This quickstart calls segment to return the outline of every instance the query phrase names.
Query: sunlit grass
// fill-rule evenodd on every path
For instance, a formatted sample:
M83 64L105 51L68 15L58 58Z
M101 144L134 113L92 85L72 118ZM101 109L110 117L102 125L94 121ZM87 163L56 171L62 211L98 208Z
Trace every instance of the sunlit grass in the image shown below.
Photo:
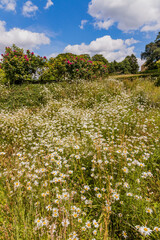
M0 230L1 234L0 239L34 239L69 240L78 239L82 240L145 239L160 239L159 210L159 190L160 186L159 175L159 161L160 151L159 147L160 123L159 107L156 103L158 95L154 100L154 104L148 100L154 90L156 95L159 90L150 83L143 84L137 80L134 84L120 82L113 79L100 81L72 83L60 83L56 84L20 86L12 89L4 88L0 98L5 99L5 91L7 92L6 101L10 101L11 92L17 97L13 107L12 102L7 108L7 104L2 101L2 110L0 114L0 141L1 145L0 154L1 163L0 180ZM140 98L140 93L144 88L148 97ZM43 102L36 102L38 95L42 97ZM32 101L32 106L27 103ZM26 96L27 87L29 90Z

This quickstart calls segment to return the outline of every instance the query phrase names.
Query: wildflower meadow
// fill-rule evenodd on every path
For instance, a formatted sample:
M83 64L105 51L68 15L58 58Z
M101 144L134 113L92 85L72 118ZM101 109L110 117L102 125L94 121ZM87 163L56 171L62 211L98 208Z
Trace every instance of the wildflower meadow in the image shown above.
M160 214L159 209L160 205L159 198L160 183L159 174L160 150L159 138L160 134L159 87L155 87L153 83L141 80L133 82L116 80L111 78L91 81L78 81L74 83L61 82L42 85L18 86L9 88L4 85L0 87L1 110L0 115L0 239L13 240L114 240L122 239L137 240L151 239L156 240L160 239ZM34 96L39 97L39 105L36 105ZM35 90L29 94L31 88Z

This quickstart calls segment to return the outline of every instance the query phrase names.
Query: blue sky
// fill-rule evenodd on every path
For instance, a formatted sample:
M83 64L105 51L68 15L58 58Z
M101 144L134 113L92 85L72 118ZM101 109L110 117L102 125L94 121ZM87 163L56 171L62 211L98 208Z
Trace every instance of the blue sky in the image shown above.
M72 52L76 54L87 53L92 56L95 54L102 54L110 61L116 60L119 61L123 60L125 56L134 53L139 59L141 52L145 50L145 45L150 42L155 40L157 34L160 29L160 1L158 0L99 0L41 0L37 1L15 0L0 0L0 51L3 52L5 46L11 46L14 42L17 46L33 50L37 53L49 57L64 52Z

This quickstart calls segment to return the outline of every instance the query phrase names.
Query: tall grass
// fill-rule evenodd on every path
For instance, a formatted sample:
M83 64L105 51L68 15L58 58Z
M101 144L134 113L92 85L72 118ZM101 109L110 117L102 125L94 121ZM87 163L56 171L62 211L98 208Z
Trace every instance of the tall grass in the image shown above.
M6 103L1 100L0 127L0 141L1 145L0 154L1 162L0 179L0 230L1 234L0 239L17 239L68 240L79 239L84 240L143 239L159 239L160 235L159 216L159 190L160 186L159 175L159 161L160 151L159 146L160 124L160 117L158 105L149 103L152 96L148 93L153 86L148 83L148 89L141 82L137 81L134 86L128 82L123 83L112 79L102 81L72 83L74 84L65 83L42 85L33 85L14 88L9 90L4 88L0 98L3 99L6 95ZM140 87L147 90L148 98L140 99ZM13 106L10 100L11 93L18 97ZM37 100L39 95L43 101ZM28 101L33 103L28 105Z

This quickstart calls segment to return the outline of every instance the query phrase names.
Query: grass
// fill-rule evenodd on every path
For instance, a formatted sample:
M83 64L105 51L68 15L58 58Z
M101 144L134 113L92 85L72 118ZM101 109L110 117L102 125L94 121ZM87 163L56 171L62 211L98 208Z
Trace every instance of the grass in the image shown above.
M159 88L149 81L120 81L113 79L108 79L90 82L64 83L25 85L8 88L1 86L0 103L1 108L0 117L0 198L1 202L0 209L0 228L1 234L0 239L70 240L76 239L87 240L95 240L131 239L136 240L153 239L159 239L160 235L159 219L160 215L159 209L160 205L159 200L160 181L159 176L159 164L160 152L159 143L160 129Z

